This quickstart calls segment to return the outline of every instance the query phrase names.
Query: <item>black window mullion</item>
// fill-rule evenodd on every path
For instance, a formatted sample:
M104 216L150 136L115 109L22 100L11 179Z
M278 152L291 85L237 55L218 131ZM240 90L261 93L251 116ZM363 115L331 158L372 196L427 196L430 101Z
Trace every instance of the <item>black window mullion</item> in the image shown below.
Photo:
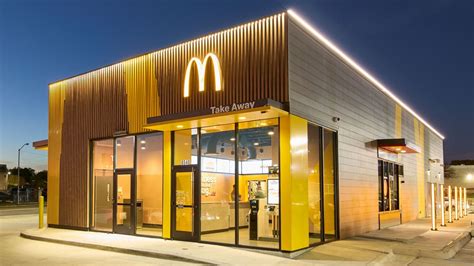
M235 245L239 245L239 211L240 198L239 197L239 186L240 188L239 179L239 154L238 149L239 137L238 132L239 128L238 127L238 123L235 123L234 130L234 139L235 137L234 145L234 162L235 160L234 167L235 167L234 182L235 189L234 190L234 209L235 215L234 213L235 223L234 221L235 227Z

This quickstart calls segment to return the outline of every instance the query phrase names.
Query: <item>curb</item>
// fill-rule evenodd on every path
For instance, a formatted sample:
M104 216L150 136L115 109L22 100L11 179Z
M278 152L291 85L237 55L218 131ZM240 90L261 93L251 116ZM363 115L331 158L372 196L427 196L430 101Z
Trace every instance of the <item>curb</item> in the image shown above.
M461 250L471 239L471 234L468 232L464 232L441 249L437 250L429 249L425 249L417 247L416 244L402 244L393 248L393 254L406 255L420 257L440 259L445 259L443 260L449 259L455 256L459 250Z
M21 237L32 240L48 242L53 243L80 247L120 253L154 258L171 260L205 265L217 265L217 264L199 260L193 259L188 258L180 256L163 253L155 252L140 250L131 249L109 246L94 244L87 243L62 240L31 235L21 232L20 235Z

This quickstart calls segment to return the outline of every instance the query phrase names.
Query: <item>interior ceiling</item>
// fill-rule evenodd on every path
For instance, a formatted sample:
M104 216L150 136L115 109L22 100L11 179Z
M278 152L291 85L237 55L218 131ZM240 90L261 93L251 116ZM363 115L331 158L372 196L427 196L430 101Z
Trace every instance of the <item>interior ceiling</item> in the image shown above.
M240 140L239 143L241 147L254 146L255 143L258 143L258 146L271 146L271 142L272 136L269 135L268 132L273 131L273 125L268 127L263 127L239 130L239 136ZM206 149L208 144L213 145L219 143L233 143L230 139L234 137L234 131L223 131L225 132L220 132L201 134L203 148Z

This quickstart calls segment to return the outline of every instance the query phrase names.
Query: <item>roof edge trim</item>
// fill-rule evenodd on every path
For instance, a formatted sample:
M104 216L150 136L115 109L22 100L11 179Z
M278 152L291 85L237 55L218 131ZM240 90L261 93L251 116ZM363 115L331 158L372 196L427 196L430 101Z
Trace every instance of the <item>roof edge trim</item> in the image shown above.
M350 57L339 48L327 38L307 22L299 15L293 10L289 9L287 12L289 16L293 18L302 26L312 34L316 39L322 43L339 57L350 66L354 68L358 72L363 75L366 79L375 85L378 89L391 98L398 104L414 116L421 122L442 139L443 139L444 141L445 137L421 117L415 111L402 101L373 76L369 72L364 69Z

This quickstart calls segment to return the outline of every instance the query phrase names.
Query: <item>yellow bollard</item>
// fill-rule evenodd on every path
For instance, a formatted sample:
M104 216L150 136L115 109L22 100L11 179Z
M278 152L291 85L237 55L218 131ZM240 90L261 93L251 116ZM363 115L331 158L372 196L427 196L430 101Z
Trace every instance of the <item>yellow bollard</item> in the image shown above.
M44 224L44 196L40 196L38 201L39 207L39 226L38 224L39 229L43 228Z

